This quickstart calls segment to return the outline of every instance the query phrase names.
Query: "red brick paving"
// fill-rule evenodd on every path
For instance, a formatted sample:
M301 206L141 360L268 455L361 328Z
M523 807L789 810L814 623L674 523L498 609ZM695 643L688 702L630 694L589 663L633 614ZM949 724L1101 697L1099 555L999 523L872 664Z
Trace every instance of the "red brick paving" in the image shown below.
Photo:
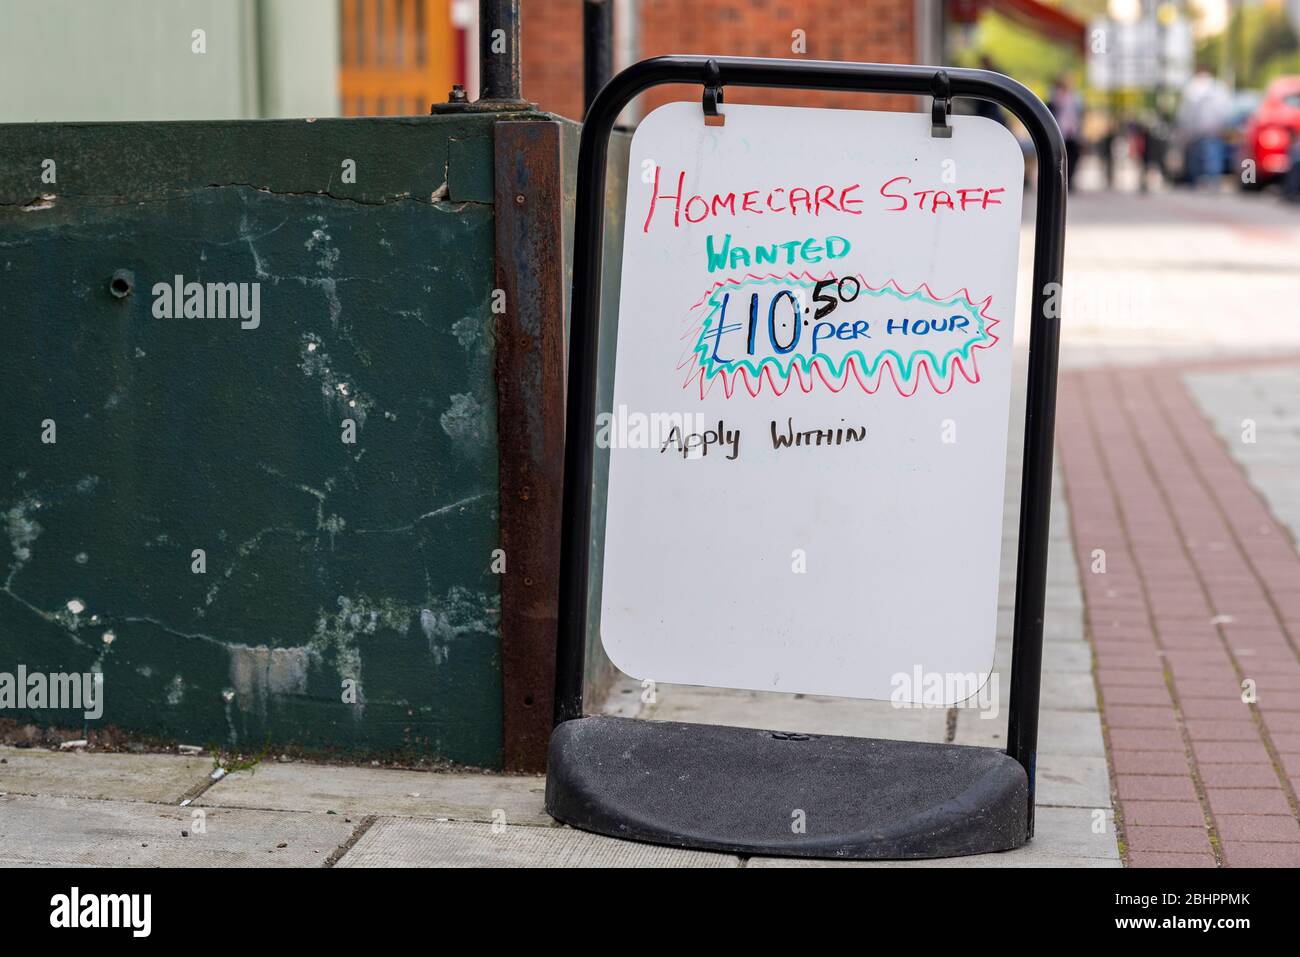
M1062 375L1058 406L1057 440L1083 585L1115 795L1117 824L1130 867L1300 866L1296 789L1300 774L1300 555L1186 391L1178 367L1085 370ZM1093 573L1098 548L1105 551L1105 573ZM1243 702L1243 682L1253 681L1256 700Z
M1242 867L1280 867L1293 868L1300 867L1300 843L1274 843L1225 841L1222 850L1225 866Z
M1173 826L1129 825L1126 831L1126 843L1130 852L1187 852L1195 850L1201 853L1213 854L1206 830L1203 826Z
M1129 867L1150 867L1171 868L1175 867L1202 868L1218 866L1215 855L1208 851L1200 853L1173 853L1138 851L1130 851L1127 861Z

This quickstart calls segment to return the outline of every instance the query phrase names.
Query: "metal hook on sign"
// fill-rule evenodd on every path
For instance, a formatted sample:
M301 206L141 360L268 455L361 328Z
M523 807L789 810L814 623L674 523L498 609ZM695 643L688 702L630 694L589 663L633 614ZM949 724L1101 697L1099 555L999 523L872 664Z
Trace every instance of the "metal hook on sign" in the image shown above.
M705 124L711 126L718 126L725 125L725 115L718 111L718 107L724 100L724 95L719 66L716 61L711 59L706 63L706 78L702 101Z
M952 129L948 122L951 108L951 101L950 84L948 75L945 70L940 70L935 73L932 83L933 100L931 113L932 119L932 137L947 138L952 137Z

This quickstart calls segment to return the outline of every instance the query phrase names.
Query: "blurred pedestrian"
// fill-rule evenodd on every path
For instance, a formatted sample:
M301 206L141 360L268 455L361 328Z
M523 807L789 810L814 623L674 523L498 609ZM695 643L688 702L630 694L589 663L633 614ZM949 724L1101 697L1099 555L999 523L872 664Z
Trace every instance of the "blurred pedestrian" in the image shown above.
M1188 136L1186 166L1190 183L1194 186L1217 180L1223 173L1226 146L1223 137L1230 118L1232 107L1231 97L1226 87L1206 69L1200 68L1188 81L1183 90L1177 116L1177 124Z
M1289 152L1290 166L1284 178L1282 186L1284 199L1293 203L1300 203L1300 136L1293 137Z
M1078 92L1074 90L1068 74L1060 74L1054 82L1049 98L1048 105L1058 124L1064 141L1067 161L1067 190L1072 192L1075 174L1081 151L1082 121L1082 101Z

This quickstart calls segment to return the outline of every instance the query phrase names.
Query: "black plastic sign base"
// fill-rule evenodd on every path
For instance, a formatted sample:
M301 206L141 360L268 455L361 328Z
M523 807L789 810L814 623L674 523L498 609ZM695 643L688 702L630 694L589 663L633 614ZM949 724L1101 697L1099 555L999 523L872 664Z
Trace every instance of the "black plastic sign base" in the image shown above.
M752 855L853 859L910 859L958 856L1005 850L1022 845L1027 839L1028 784L1023 766L1000 750L952 745L817 735L590 715L558 725L550 743L545 809L557 820L586 831L658 844Z

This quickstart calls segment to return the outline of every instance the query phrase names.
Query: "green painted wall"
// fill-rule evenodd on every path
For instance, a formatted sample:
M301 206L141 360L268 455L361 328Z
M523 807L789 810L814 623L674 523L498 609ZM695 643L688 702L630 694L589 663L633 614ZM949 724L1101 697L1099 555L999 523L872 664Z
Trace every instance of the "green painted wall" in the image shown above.
M196 744L259 746L263 740L355 753L403 752L492 767L501 763L499 590L489 563L498 539L491 291L493 284L491 115L400 119L0 126L0 527L0 671L104 672L106 724ZM235 318L155 318L153 287L179 274L187 281L260 284L260 325L244 330ZM81 723L76 714L25 711L1 715L70 727ZM130 272L134 291L116 299L109 284L118 271ZM359 682L360 702L344 703L342 682ZM344 419L356 421L356 444L341 442ZM193 549L206 551L206 573L193 572ZM55 160L56 183L40 181L46 159ZM42 443L43 421L55 422L56 443ZM342 181L348 159L356 161L356 184Z

